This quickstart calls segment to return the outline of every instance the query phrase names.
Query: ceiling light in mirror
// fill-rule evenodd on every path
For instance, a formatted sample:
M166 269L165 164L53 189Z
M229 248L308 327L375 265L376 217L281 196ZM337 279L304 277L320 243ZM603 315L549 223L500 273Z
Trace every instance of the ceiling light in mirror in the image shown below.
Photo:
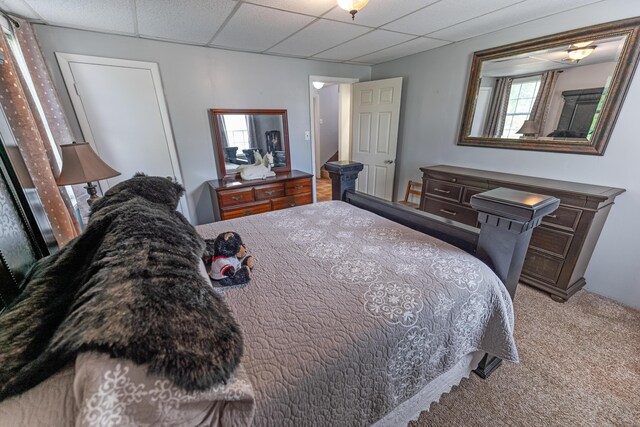
M577 48L583 48L587 46L588 46L593 43L593 40L588 41L582 42L572 44L572 47Z
M590 47L583 48L571 49L566 52L568 52L568 56L570 60L577 62L583 59L592 54L597 46L588 46Z

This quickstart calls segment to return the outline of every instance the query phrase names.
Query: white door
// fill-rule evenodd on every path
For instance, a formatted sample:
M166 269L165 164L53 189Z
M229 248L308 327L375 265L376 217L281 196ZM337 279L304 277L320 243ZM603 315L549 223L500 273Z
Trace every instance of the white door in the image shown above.
M402 77L382 80L358 83L354 83L352 87L352 161L359 162L364 165L363 171L359 174L356 185L358 191L391 201L393 194L399 122L402 81Z
M122 174L117 177L100 181L100 187L103 192L118 183L131 177L138 171L154 176L172 177L183 183L178 161L158 67L155 63L61 53L56 53L62 73L85 139L105 162ZM189 218L186 201L183 196L178 209Z

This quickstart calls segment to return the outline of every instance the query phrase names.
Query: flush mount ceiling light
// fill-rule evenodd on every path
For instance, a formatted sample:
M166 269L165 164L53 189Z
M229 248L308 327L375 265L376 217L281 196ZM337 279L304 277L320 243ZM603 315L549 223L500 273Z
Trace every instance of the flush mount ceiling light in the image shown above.
M573 43L571 47L574 48L584 48L588 46L593 43L593 39L589 41L581 42L577 43Z
M585 58L593 53L596 47L597 46L587 46L589 47L571 49L567 50L568 54L569 60L573 62L577 62Z
M355 18L355 14L360 10L367 4L369 0L337 0L339 7L349 12L352 16L352 20L356 19Z
M323 82L317 81L313 81L312 83L315 89L321 89L326 84Z

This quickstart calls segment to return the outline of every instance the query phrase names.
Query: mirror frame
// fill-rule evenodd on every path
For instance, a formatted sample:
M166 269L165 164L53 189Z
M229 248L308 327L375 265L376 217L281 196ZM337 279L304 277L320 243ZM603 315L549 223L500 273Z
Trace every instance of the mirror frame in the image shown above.
M223 148L220 143L221 139L220 129L217 119L219 115L230 114L244 114L281 115L283 123L283 134L282 139L286 157L286 166L282 167L272 168L274 172L278 173L291 172L290 150L287 114L287 109L210 109L211 119L213 123L214 133L214 144L216 148L218 171L220 179L239 179L240 174L237 172L230 172L226 171Z
M457 145L483 147L597 155L603 155L606 148L640 58L640 17L636 17L582 28L479 51L474 53L467 88L460 133ZM470 133L475 110L477 94L479 89L481 69L483 61L492 60L548 48L571 44L587 38L596 39L622 35L628 35L619 58L600 116L593 133L591 140L550 142L529 138L512 139L489 137L471 137Z

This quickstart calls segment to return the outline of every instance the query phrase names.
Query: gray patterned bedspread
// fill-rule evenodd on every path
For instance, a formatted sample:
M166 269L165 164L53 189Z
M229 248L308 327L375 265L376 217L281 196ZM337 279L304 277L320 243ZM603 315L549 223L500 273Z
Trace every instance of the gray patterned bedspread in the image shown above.
M464 355L480 349L512 362L518 358L513 336L513 313L510 299L499 279L487 266L468 254L448 244L342 202L325 202L250 217L199 226L198 230L205 238L212 238L221 232L231 230L239 232L256 262L252 283L242 289L225 289L225 297L243 331L245 338L245 354L242 362L255 391L256 407L255 426L341 426L370 425L421 389L432 379L449 369Z

